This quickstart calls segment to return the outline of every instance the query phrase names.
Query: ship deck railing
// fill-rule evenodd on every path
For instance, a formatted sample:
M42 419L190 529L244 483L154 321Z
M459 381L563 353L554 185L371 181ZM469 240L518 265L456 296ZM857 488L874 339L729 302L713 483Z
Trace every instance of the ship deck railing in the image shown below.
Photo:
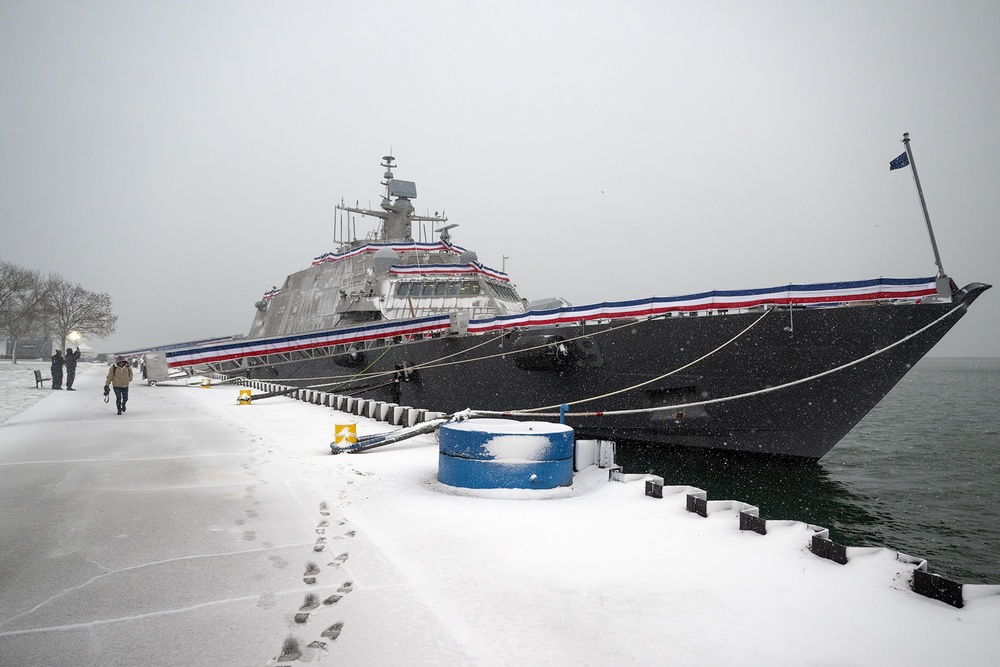
M560 325L599 324L611 321L654 319L672 313L701 316L747 312L760 308L833 307L853 302L915 302L937 294L936 280L932 278L879 278L860 281L795 285L745 290L717 290L675 297L653 297L635 300L572 306L471 320L465 325L452 320L449 313L407 320L387 320L329 330L256 339L243 339L218 344L166 350L168 367L202 366L211 364L250 367L250 359L257 359L254 365L265 365L347 353L353 349L365 349L421 339L428 335L458 334L462 335L497 334L524 328L547 328Z

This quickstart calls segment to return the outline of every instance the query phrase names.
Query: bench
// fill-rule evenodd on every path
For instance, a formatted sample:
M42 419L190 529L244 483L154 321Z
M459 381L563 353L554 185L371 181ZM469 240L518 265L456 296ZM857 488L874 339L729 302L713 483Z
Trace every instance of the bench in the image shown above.
M50 378L43 378L40 370L33 370L36 384L36 388L44 388L43 383L52 379Z

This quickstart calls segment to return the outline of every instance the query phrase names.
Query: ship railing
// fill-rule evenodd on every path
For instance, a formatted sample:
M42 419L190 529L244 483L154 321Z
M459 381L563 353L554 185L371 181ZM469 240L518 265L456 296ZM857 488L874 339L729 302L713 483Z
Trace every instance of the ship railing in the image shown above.
M468 321L467 334L500 334L516 329L574 325L581 322L626 321L632 319L656 319L672 312L689 316L707 315L714 311L739 312L758 307L788 309L790 313L800 306L825 307L860 301L905 300L918 301L929 293L936 294L933 279L875 279L845 283L832 283L734 291L714 291L678 297L644 299L562 307L513 315L499 315ZM281 363L346 353L353 349L369 349L451 332L454 327L445 313L432 316L402 320L386 320L362 326L261 339L246 339L236 342L167 352L169 366L191 366L232 362L248 357L258 358L264 364L269 358Z

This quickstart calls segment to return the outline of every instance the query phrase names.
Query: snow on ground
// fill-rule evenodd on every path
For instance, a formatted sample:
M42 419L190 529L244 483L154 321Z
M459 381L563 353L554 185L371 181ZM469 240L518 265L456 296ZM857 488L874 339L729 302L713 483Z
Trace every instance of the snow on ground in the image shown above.
M105 367L81 364L76 392L41 392L0 370L2 403L24 408L0 424L0 663L60 665L268 665L305 663L367 665L715 665L995 665L1000 623L1000 586L966 586L966 607L957 609L908 590L913 567L886 549L849 549L850 563L839 565L809 553L810 527L794 521L768 521L766 535L739 531L735 512L714 510L706 519L686 511L684 489L669 489L662 500L644 496L643 477L608 483L607 471L592 467L576 475L573 486L548 491L455 489L437 482L438 451L432 435L357 454L329 455L336 424L357 422L360 436L392 427L283 397L238 406L236 386L133 385L126 415L118 416L101 395Z
M0 360L0 408L0 424L15 415L21 412L48 395L46 391L51 392L51 381L50 362L37 360L19 361L15 364L8 360ZM36 388L33 371L38 369L48 381L44 383L45 391Z

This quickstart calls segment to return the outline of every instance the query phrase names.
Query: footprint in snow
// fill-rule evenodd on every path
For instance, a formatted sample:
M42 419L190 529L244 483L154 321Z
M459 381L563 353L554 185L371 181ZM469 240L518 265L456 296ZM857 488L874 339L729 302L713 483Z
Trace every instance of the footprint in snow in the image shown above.
M321 633L321 636L329 639L333 641L337 639L341 633L344 624L342 622L338 622L329 627Z
M278 663L292 662L298 660L302 655L298 639L293 636L289 636L283 643L280 655L278 659Z

